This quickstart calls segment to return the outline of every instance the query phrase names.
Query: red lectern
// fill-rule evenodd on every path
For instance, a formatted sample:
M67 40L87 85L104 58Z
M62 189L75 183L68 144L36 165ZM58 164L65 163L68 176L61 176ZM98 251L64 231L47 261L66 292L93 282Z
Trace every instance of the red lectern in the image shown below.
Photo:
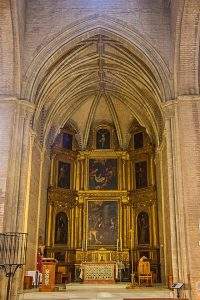
M39 290L39 291L44 292L51 292L55 290L55 270L57 262L57 260L53 258L43 258L42 261L42 284Z

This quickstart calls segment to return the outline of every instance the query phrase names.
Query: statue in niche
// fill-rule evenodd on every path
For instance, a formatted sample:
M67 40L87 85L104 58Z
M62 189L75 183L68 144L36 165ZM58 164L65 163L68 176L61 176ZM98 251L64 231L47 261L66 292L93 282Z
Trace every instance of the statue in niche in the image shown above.
M144 244L148 244L150 243L149 226L149 217L147 212L140 212L137 219L137 227L138 239L138 243L139 245Z
M63 212L59 212L56 217L55 228L55 243L58 244L65 244L67 243L68 227L68 220L67 215Z
M73 136L72 134L64 133L63 134L63 148L68 150L72 150L72 146Z
M58 168L58 187L63 188L70 189L70 163L67 163L59 161Z
M135 165L135 173L136 185L136 189L147 187L148 182L147 181L147 161L139 161L141 162L136 162Z
M143 147L144 142L143 139L143 132L139 132L139 133L134 134L134 149L144 148Z
M110 149L110 134L109 130L105 129L101 129L99 130L98 130L96 138L96 148L99 149Z

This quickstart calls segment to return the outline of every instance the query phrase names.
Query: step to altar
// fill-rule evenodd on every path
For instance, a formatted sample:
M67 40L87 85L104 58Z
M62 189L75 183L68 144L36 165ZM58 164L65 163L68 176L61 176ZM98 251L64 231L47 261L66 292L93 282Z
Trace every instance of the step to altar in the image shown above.
M53 300L56 299L63 300L61 299L70 300L103 300L107 299L108 300L117 300L138 299L138 300L151 298L158 299L164 299L166 300L176 298L176 294L172 291L163 286L147 287L148 288L142 287L134 289L127 289L127 284L111 284L107 285L83 284L73 284L60 285L60 292L55 292L47 293L36 291L38 290L32 291L26 291L20 295L19 299L24 300L49 299Z

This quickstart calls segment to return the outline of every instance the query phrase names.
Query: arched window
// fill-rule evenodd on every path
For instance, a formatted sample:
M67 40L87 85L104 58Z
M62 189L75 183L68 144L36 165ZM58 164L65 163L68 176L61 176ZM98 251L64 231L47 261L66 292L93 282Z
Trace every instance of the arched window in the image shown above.
M67 213L61 212L56 215L55 226L55 244L66 244L68 239L68 218L66 214Z
M138 243L139 245L148 244L150 243L150 238L149 221L149 216L147 212L141 212L138 214L137 221L137 227Z
M107 129L101 129L97 131L96 138L96 148L99 149L110 149L110 131Z

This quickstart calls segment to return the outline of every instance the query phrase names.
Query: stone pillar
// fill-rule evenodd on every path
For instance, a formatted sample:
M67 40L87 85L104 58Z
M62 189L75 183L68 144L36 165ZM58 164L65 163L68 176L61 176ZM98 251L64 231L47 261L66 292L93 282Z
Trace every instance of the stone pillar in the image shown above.
M4 227L5 231L26 231L26 222L25 218L28 205L29 189L30 176L31 176L30 168L30 164L32 157L32 150L33 132L30 126L32 116L34 107L31 103L24 101L14 99L16 100L12 100L12 130L10 138L10 146L7 150L9 154L9 159L7 167L7 171L6 200L5 210L6 218L4 222Z
M158 215L159 240L160 248L160 256L161 274L161 278L162 282L167 284L167 276L172 274L171 253L171 243L170 239L171 233L169 225L169 206L168 183L168 169L167 158L166 139L164 134L163 136L162 143L156 151L155 163L156 171L157 193Z
M32 160L30 165L31 173L29 188L30 187L29 194L30 192L29 199L29 206L26 217L28 222L26 223L28 235L27 255L27 259L26 270L35 270L36 266L37 256L38 243L38 239L40 220L41 194L42 195L44 180L43 182L44 171L43 173L45 151L41 148L40 144L35 140L33 146ZM43 188L47 189L47 185ZM46 211L46 206L45 209Z
M32 149L32 130L30 124L34 109L34 105L28 102L14 98L8 98L0 101L0 133L1 143L0 147L1 163L0 179L1 194L5 195L0 200L4 199L2 215L3 227L0 223L1 230L9 232L10 231L26 232L26 224L27 222L26 213L29 202L29 186L30 172L29 168L30 164ZM5 294L5 287L0 283L0 298L4 300ZM16 293L16 287L19 283L20 280L15 280L14 290ZM16 297L13 294L13 299ZM16 278L20 278L17 275Z
M169 200L170 208L171 241L172 249L172 264L174 279L185 283L188 290L187 296L194 300L200 299L200 278L199 280L200 268L199 254L200 248L200 231L199 227L200 217L200 207L199 203L200 187L200 173L199 169L200 163L200 120L199 116L200 108L200 97L190 96L182 96L175 101L171 101L165 105L166 119L166 135L168 159Z

